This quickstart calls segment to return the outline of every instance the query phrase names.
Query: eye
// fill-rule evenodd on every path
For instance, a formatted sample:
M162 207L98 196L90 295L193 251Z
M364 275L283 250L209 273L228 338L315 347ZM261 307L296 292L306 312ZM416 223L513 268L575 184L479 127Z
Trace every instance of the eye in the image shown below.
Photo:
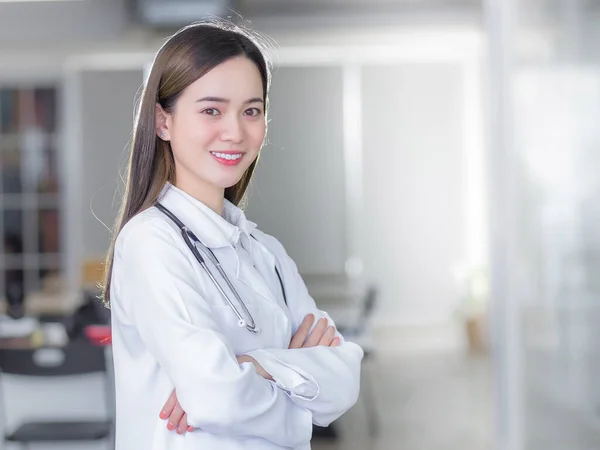
M220 112L215 108L207 108L202 111L202 113L211 116L216 116L220 114Z
M244 115L249 116L257 116L263 113L262 112L259 108L250 108L245 111L244 110Z

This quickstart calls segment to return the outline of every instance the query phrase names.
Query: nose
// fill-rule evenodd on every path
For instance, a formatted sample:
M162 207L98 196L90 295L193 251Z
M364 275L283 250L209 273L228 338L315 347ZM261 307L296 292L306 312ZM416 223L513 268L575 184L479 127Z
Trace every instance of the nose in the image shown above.
M223 121L223 128L221 134L221 140L225 142L239 143L243 141L243 137L244 133L243 126L240 119L237 115L232 114Z

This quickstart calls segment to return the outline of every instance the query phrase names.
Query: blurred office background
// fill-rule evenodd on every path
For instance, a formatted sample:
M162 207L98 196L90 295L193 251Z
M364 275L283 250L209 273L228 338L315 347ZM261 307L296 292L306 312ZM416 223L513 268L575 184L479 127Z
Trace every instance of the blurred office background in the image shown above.
M278 237L295 260L318 304L332 315L339 327L369 350L364 366L362 395L357 405L328 430L315 429L314 449L416 449L588 450L600 447L599 349L600 183L596 173L600 165L600 2L591 0L110 0L0 1L0 294L5 315L0 317L0 373L3 429L13 440L44 436L56 442L33 444L31 449L110 449L110 349L93 345L90 325L106 325L106 313L92 299L120 197L120 178L127 156L136 96L155 51L176 28L208 15L227 17L267 34L273 43L274 71L270 102L269 139L248 197L247 215L266 231ZM48 427L22 424L48 420L81 422Z

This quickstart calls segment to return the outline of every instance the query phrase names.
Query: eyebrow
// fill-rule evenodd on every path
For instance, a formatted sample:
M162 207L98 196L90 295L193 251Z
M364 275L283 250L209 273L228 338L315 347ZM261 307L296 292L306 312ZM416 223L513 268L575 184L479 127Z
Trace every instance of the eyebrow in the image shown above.
M196 101L197 103L204 102L228 103L231 102L229 101L231 100L220 97L207 96L209 97L204 97L197 100ZM252 98L244 102L245 104L258 103L264 103L263 99L256 97L258 98Z

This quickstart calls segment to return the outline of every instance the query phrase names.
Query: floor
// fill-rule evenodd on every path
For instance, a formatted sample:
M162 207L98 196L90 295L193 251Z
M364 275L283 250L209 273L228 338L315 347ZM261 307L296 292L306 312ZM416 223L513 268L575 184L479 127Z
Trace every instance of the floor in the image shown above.
M490 360L485 357L469 357L459 352L434 353L388 356L372 362L369 368L380 418L380 432L377 438L369 438L366 427L364 405L360 402L336 423L341 435L338 441L314 439L313 450L477 450L499 449L494 446L492 376ZM528 363L525 403L525 422L526 444L524 450L596 450L600 448L600 414L582 411L577 402L564 400L577 398L568 389L567 379L563 375L564 364L556 359L532 357Z
M367 431L364 406L361 401L337 423L341 437L339 441L314 440L313 450L393 450L397 449L410 450L482 450L492 448L491 376L489 362L484 358L470 358L460 354L436 354L414 355L389 358L379 358L368 366L380 420L380 432L377 438L369 439Z

